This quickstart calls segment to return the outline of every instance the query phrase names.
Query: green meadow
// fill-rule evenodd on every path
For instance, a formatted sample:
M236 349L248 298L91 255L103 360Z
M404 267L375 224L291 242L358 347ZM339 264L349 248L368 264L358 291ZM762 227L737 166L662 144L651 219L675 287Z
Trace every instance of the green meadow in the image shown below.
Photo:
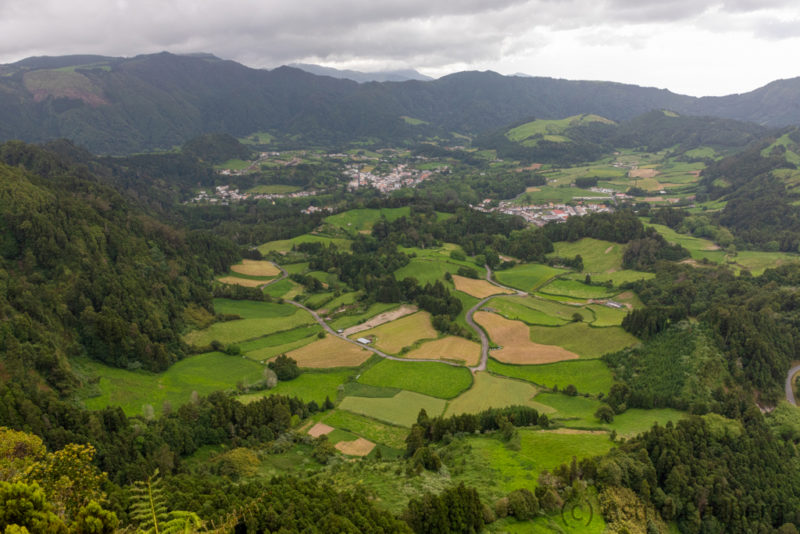
M494 272L494 277L502 284L529 292L534 291L549 280L568 271L539 264L520 264L507 270Z
M416 421L420 410L425 409L430 418L443 414L446 404L445 400L409 391L402 391L391 397L368 397L346 396L337 408L396 425L410 428Z
M638 339L619 327L594 328L583 322L575 322L559 327L531 326L531 340L536 343L548 345L556 345L576 353L582 358L600 358L604 353L614 352L639 343Z
M548 256L571 258L577 255L582 257L584 269L584 273L602 273L622 268L622 259L625 245L591 238L584 238L574 242L557 242L553 244L555 251Z
M348 239L327 237L310 234L305 234L298 237L290 239L272 241L259 246L258 249L264 256L272 252L288 252L296 245L302 243L322 243L326 245L333 244L343 250L349 250L352 243L352 241Z
M492 408L501 408L514 405L523 405L533 407L543 413L550 413L553 409L532 400L540 392L536 387L526 382L495 376L486 372L479 372L474 375L474 385L468 390L449 402L444 416L458 415L464 413L477 413Z
M397 388L443 399L452 399L472 386L472 377L470 371L463 367L458 367L436 362L408 362L383 359L360 375L358 381L364 384L381 387Z
M184 338L187 343L199 347L207 346L215 340L227 345L261 337L274 333L290 330L302 325L315 323L314 319L308 312L296 308L291 315L272 317L251 318L215 323L206 329L187 333Z
M297 397L306 402L314 401L321 407L327 397L332 401L337 400L338 387L349 379L353 374L354 370L336 370L328 372L313 372L305 371L292 380L278 383L275 388L242 395L237 397L241 402L248 403L263 397L277 394L292 397Z
M572 360L548 364L534 365L517 365L501 363L491 358L488 361L488 369L491 373L525 380L542 387L547 388L557 387L562 390L571 384L575 386L579 393L588 393L594 395L602 393L607 394L614 382L612 373L600 359Z

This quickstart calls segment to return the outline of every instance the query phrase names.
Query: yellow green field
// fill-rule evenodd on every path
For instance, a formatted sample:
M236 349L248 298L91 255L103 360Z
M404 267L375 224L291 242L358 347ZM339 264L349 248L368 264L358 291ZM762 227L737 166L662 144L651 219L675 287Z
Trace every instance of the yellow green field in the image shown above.
M268 281L262 280L244 278L236 276L224 276L216 279L221 283L231 285L239 285L245 287L258 287L265 284Z
M485 280L481 280L469 278L457 275L452 275L452 279L456 289L477 298L483 298L491 295L500 294L506 294L513 293L513 291L496 286Z
M183 338L188 344L200 347L209 345L212 341L216 340L224 344L236 343L265 336L270 334L292 329L298 326L315 322L312 316L307 312L298 309L290 315L279 317L245 319L215 323L206 329L187 333Z
M357 367L371 357L373 353L356 345L329 334L324 338L287 353L288 356L296 360L299 367L314 368Z
M399 354L404 347L410 346L419 341L425 339L436 339L438 334L431 324L431 317L428 312L420 311L368 330L351 335L351 339L355 337L374 338L375 346L391 354Z
M481 348L480 344L457 336L447 336L440 339L423 343L417 348L404 355L409 358L424 359L436 359L456 361L462 362L466 365L471 366L477 365L480 359Z
M409 391L401 391L393 397L384 398L362 397L349 396L344 398L339 405L339 409L348 411L404 427L411 427L416 421L420 410L425 409L428 415L432 417L441 415L444 411L446 404L445 400L432 397Z
M471 388L459 396L449 402L444 416L456 415L463 413L477 413L490 408L501 408L513 405L523 405L535 408L542 413L551 413L556 411L552 408L532 400L540 391L530 383L491 375L487 372L479 372L474 374L474 382Z
M577 354L584 358L598 358L606 353L615 352L629 346L637 344L639 340L619 327L594 328L585 323L577 322L558 327L544 327L534 326L530 328L531 339L547 345L555 345Z
M272 277L280 274L280 270L268 261L262 261L245 259L239 264L231 266L231 271L241 274L252 276Z

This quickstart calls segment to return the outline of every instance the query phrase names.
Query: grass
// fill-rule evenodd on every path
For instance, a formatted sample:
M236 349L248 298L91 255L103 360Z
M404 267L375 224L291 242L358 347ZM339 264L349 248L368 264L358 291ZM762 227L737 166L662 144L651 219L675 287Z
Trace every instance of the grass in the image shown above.
M424 408L430 417L442 415L446 404L444 400L408 391L403 391L392 397L384 398L348 396L343 399L339 406L340 409L355 413L403 427L411 427L416 421L420 410Z
M692 259L699 260L704 258L717 263L724 261L726 254L713 242L709 240L695 237L687 234L679 234L667 226L655 224L649 224L646 226L654 227L668 242L678 244L689 250Z
M397 388L443 399L451 399L468 389L472 384L472 375L466 368L453 366L435 362L407 362L388 360L384 359L363 373L358 380L362 383L375 386Z
M438 334L431 324L431 315L427 312L421 311L403 317L368 330L353 334L350 338L374 338L374 345L379 348L391 354L399 354L403 348L411 346L423 339L436 339Z
M506 297L504 298L496 298L487 303L487 307L509 319L522 321L530 325L537 324L551 326L559 326L571 321L571 315L582 308L529 297Z
M557 242L553 244L554 252L548 256L571 258L579 254L583 258L584 272L589 273L595 273L608 272L622 267L622 259L625 246L621 244L589 238L584 238L574 242Z
M669 420L676 422L686 415L678 410L666 408L648 410L631 408L622 414L615 415L614 419L610 424L603 423L593 415L602 403L598 400L576 396L570 396L560 393L541 393L536 397L536 401L556 409L557 413L549 416L552 421L560 423L569 428L584 429L616 430L619 436L632 436L648 430L657 422L661 425L665 425Z
M612 124L613 122L596 115L575 115L563 119L549 120L535 120L524 124L510 130L506 133L506 137L510 140L516 142L524 141L535 135L540 135L547 139L548 137L559 137L569 141L569 139L560 135L566 131L569 127L594 122L602 122Z
M238 276L234 275L230 275L217 278L217 281L224 284L233 285L238 285L246 287L258 287L266 283L269 280L261 279L256 279Z
M289 330L305 324L311 324L315 322L312 316L303 310L298 309L291 315L266 318L253 318L222 322L213 324L208 329L190 332L184 336L185 341L191 345L201 347L209 345L212 341L216 340L224 344L236 343L261 337L273 333Z
M355 372L351 370L340 370L329 372L304 372L291 381L279 382L275 388L244 395L237 397L241 402L246 403L254 401L266 396L281 395L300 398L305 402L315 401L321 407L327 397L333 401L337 399L339 385L344 384Z
M530 328L531 334L531 339L538 343L549 345L556 345L578 354L583 358L598 358L607 352L615 352L629 346L636 345L639 340L619 327L594 328L585 323L577 322L558 327L544 327L534 326Z
M359 366L371 357L373 353L363 348L332 335L328 335L324 339L320 339L295 350L285 353L297 361L298 366L305 368L321 368L354 367Z
M264 290L264 292L274 298L292 298L303 291L302 287L289 279L284 279L267 286Z
M393 208L371 209L367 208L355 209L326 217L323 222L342 228L346 230L355 232L371 230L373 225L383 216L390 222L398 219L403 216L410 217L410 207L406 206L407 207Z
M474 382L472 387L464 393L449 402L444 416L455 415L465 413L477 413L490 408L501 408L513 405L523 405L532 407L544 413L549 413L553 411L550 407L532 401L539 391L535 386L525 382L494 376L486 372L479 372L474 375Z
M240 264L231 266L231 271L238 274L259 277L274 277L280 274L280 270L268 261L261 261L244 259Z
M558 295L583 299L597 299L612 296L615 292L603 286L588 285L581 281L560 279L556 279L540 289L541 293Z
M109 367L87 359L76 360L79 367L89 374L99 377L99 396L85 399L84 403L88 409L95 410L110 406L120 406L128 416L141 415L144 405L148 404L153 407L156 414L161 413L164 402L169 402L174 409L190 401L192 392L196 391L201 395L206 395L215 391L235 389L238 382L246 384L255 383L263 378L263 366L245 358L225 355L217 352L211 352L190 357L176 363L166 371L160 374L155 374L142 371L132 371Z
M287 194L299 191L303 188L297 186L277 184L270 185L258 185L248 190L247 193L260 194Z
M396 303L374 303L361 313L347 314L335 318L328 324L334 329L345 329L355 325L360 324L373 317L379 314L390 310L399 307Z
M395 449L405 449L405 439L408 434L407 428L386 424L374 419L366 417L342 410L334 410L325 413L318 421L343 430L377 443L381 443Z
M515 203L526 205L529 204L542 204L552 202L562 204L578 199L582 199L586 202L591 203L602 203L611 202L611 197L605 193L600 193L589 190L576 187L563 186L555 187L543 186L537 191L529 191L516 198Z
M600 305L591 305L587 307L591 311L594 316L594 320L591 322L592 326L599 327L616 326L620 326L624 318L628 312L627 308L619 309L609 308L608 306Z
M504 376L522 379L546 388L552 388L556 386L562 390L572 383L580 393L587 393L595 395L601 393L607 394L614 382L613 375L606 365L600 360L573 360L549 364L535 365L519 365L505 364L490 358L488 362L488 370L493 373Z
M293 351L318 340L317 334L323 329L317 324L306 326L297 328L241 344L240 346L246 357L254 360L263 362L281 354L283 354Z
M579 358L578 354L569 351L552 343L536 343L531 341L531 331L529 326L522 322L509 320L499 315L487 312L479 311L474 314L475 321L484 328L492 341L502 348L492 351L492 357L500 361L517 364L540 364Z
M443 257L429 257L413 257L408 264L395 271L395 279L402 280L408 277L416 279L421 284L432 283L438 280L443 281L446 273L456 273L464 263L458 263L449 261ZM478 271L480 276L485 275L485 270L473 264L472 267Z
M642 280L651 279L655 277L655 273L632 270L619 270L609 273L590 273L592 282L597 283L604 283L610 280L613 286L619 286L627 282L632 282ZM564 277L583 282L587 273L582 273L569 274Z
M419 359L437 359L460 362L470 366L477 365L479 362L481 354L481 344L468 340L464 338L455 336L447 336L437 340L424 343L417 348L407 353L405 357Z
M293 246L302 243L312 243L316 242L325 244L326 246L332 243L339 248L343 250L350 250L352 241L348 239L327 237L308 234L305 234L294 238L286 240L271 241L258 247L258 249L264 256L272 252L287 252L291 250Z
M566 271L540 264L521 264L507 270L497 271L494 275L497 280L502 284L529 292L533 291L551 279L558 275L565 273Z
M217 298L213 300L215 314L237 315L244 319L251 319L285 317L292 315L298 310L293 305L243 300L235 300L229 299Z

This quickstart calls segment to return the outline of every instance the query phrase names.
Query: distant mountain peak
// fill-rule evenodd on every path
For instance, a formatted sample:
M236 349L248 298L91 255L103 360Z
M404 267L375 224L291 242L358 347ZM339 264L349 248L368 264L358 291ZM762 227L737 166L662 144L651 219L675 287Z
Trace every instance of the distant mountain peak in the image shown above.
M359 83L374 82L400 82L413 80L422 81L430 81L434 79L424 75L413 69L404 69L368 72L349 70L343 70L311 64L299 63L293 63L288 66L306 71L312 74L323 76L327 76L339 79L348 79Z

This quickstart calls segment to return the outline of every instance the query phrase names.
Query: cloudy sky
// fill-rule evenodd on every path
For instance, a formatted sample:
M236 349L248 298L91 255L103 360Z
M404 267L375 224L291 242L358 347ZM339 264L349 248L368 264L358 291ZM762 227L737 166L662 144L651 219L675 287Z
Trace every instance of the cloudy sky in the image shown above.
M166 50L176 53L207 52L251 66L269 68L297 61L358 70L413 68L434 77L462 70L492 70L505 74L523 73L572 79L608 80L662 88L697 96L747 92L776 79L800 76L800 1L781 0L254 0L0 0L0 63L10 63L30 56L84 53L129 56Z

